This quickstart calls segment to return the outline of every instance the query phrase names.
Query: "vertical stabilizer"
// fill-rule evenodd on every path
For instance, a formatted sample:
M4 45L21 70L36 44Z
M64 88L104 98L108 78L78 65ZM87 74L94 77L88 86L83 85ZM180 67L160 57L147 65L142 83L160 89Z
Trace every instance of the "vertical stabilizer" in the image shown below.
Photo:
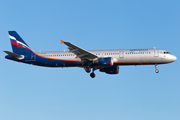
M13 53L22 54L23 53L32 52L32 50L30 48L18 34L16 31L9 31L9 35L11 44L12 45Z

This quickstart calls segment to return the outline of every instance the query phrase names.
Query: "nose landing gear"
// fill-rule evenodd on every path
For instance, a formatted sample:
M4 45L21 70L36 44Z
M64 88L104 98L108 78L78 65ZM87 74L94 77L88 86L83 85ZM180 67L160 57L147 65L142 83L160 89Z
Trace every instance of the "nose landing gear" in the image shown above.
M159 73L159 71L157 65L155 65L155 70L156 68L155 72L158 73Z

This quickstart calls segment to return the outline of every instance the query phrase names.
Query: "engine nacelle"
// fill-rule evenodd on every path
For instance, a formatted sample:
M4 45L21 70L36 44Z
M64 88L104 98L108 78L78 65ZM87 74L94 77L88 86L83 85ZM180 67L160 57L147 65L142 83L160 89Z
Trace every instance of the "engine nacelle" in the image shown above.
M113 66L109 67L100 69L100 72L104 72L108 74L118 74L119 72L119 66Z
M107 57L105 58L98 58L98 64L104 66L113 66L113 58L111 57Z

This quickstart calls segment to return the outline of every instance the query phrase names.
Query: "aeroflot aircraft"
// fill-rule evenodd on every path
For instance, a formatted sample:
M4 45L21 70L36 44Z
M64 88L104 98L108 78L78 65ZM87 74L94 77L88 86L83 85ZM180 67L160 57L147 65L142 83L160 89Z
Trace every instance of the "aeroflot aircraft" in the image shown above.
M90 75L93 79L95 76L94 71L98 69L101 71L99 72L104 72L108 74L118 74L119 70L119 66L124 65L155 65L155 72L157 73L160 71L156 68L158 64L163 64L170 63L176 61L177 57L171 54L167 51L162 49L137 49L105 50L96 50L88 51L81 48L72 44L72 43L61 40L61 44L63 43L68 46L69 51L55 52L34 52L15 31L9 31L9 35L13 51L14 52L4 51L4 52L8 54L5 58L19 62L27 63L28 64L41 66L50 67L80 67L84 68L87 73L91 73ZM92 68L92 73L91 71Z

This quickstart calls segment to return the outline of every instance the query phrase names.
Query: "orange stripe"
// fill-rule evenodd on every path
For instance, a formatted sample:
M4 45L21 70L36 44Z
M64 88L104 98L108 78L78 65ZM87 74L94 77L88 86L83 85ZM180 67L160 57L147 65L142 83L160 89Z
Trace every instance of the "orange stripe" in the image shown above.
M74 60L62 59L55 58L45 57L35 53L34 51L34 54L40 57L48 59L56 60L67 61L80 62L82 61L80 60Z

